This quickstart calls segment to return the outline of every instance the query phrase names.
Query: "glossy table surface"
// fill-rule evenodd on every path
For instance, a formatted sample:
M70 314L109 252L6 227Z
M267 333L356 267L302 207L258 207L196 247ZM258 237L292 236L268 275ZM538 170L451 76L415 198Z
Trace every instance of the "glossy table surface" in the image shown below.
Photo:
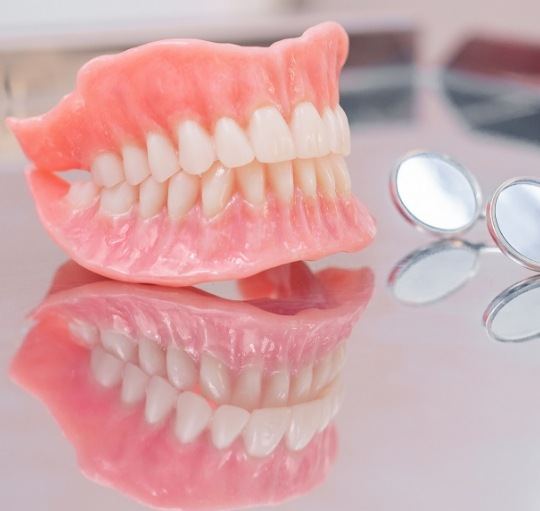
M361 253L336 255L310 264L313 269L370 267L375 277L373 296L349 338L344 372L345 400L336 420L340 451L324 480L304 494L276 507L285 510L357 509L364 510L536 510L540 502L540 410L536 391L540 381L540 340L518 343L496 342L487 335L481 316L492 299L511 284L532 275L501 255L487 252L479 257L477 274L458 290L438 302L422 306L405 305L396 300L386 282L396 263L410 252L435 240L406 224L390 203L387 178L398 157L411 150L421 148L447 153L475 172L487 198L503 180L518 175L540 176L540 146L490 130L472 129L471 115L496 122L517 119L507 107L497 110L496 101L519 104L520 90L494 87L489 99L465 102L468 115L462 115L443 92L440 77L434 72L413 73L405 68L377 72L357 82L372 84L343 99L353 122L352 151L349 161L354 191L368 206L377 220L378 232L375 242ZM134 510L147 508L117 490L89 480L80 472L74 449L42 402L21 389L9 377L9 367L28 328L27 314L43 300L56 271L66 258L41 229L23 179L21 162L0 175L0 199L3 248L0 253L2 289L0 307L0 401L3 410L0 425L0 499L5 509L104 510ZM480 223L464 237L470 242L490 242L486 227ZM229 284L213 284L210 291L227 296ZM523 91L530 106L534 92ZM266 503L252 496L256 509Z

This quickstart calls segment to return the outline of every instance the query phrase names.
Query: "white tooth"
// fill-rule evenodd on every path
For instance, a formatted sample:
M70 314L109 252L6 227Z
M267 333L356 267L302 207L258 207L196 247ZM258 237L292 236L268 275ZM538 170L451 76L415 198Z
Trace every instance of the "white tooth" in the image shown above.
M249 419L250 415L248 411L240 407L229 405L222 405L215 410L212 420L211 427L211 435L214 446L219 449L223 449L229 447L240 434L247 423Z
M313 374L312 366L308 365L300 369L292 378L290 389L290 393L289 400L290 403L296 403L306 399L308 397L312 382Z
M324 357L319 363L315 365L313 372L313 378L311 390L311 396L315 397L330 381L332 370L333 356L333 352Z
M122 148L122 154L126 181L132 185L137 185L144 181L150 174L150 169L147 154L145 150L139 147L132 145L127 145Z
M75 320L69 323L69 329L71 333L75 336L78 341L82 341L85 345L90 346L94 345L98 342L99 338L99 332L96 326L89 324L83 322L78 320Z
M280 408L266 408L253 411L249 420L243 432L243 437L247 453L254 457L263 457L272 453L279 443L289 427L291 411L289 407L284 407Z
M318 401L311 401L311 402L299 404L292 407L290 424L286 438L287 446L290 450L297 451L303 449L311 440L320 427L322 419L322 404Z
M335 384L335 391L331 392L332 400L332 419L336 416L340 409L343 403L344 397L344 388L343 383L339 378Z
M139 367L131 363L127 363L124 368L121 392L121 396L122 402L129 405L134 404L142 400L145 396L146 392L146 388L149 378Z
M212 217L221 211L227 204L232 195L234 182L233 177L233 171L219 163L215 163L209 171L204 174L202 178L202 205L203 211L206 217Z
M211 137L207 133L204 128L194 121L189 120L181 123L178 128L179 164L186 173L198 175L206 171L216 159L215 153Z
M327 135L328 139L329 148L331 152L337 154L341 152L341 139L339 123L337 116L334 111L330 107L326 107L323 112L322 120L325 125Z
M294 109L290 123L292 135L296 150L296 156L299 158L308 158L324 156L328 154L329 150L325 126L317 110L313 104L309 102L301 102Z
M268 165L268 178L272 188L280 201L289 202L293 198L294 186L291 161L282 161L284 162L274 163Z
M184 172L179 172L170 179L169 183L167 205L169 216L173 219L178 219L185 215L193 206L196 202L199 194L200 182L200 177L190 175Z
M168 138L158 133L149 133L147 136L147 146L149 166L152 174L157 182L164 182L179 170L179 165L177 159L176 151L173 145Z
M348 120L346 114L340 105L338 105L335 110L335 113L337 118L339 129L341 144L341 149L339 153L345 156L350 154L350 129Z
M334 351L332 362L332 370L330 380L331 381L338 376L341 372L344 366L346 357L346 350L345 343L342 342Z
M201 357L200 368L200 383L204 394L218 403L222 403L229 400L230 392L230 378L228 368L222 363L212 356L204 353Z
M94 182L98 186L111 187L123 181L124 177L122 162L120 158L115 154L110 152L106 152L98 155L91 164L91 171Z
M251 143L258 161L265 163L278 162L295 158L295 150L293 140L287 124L278 110L274 107L269 106L257 109L252 115L249 124L248 132Z
M82 209L90 206L98 194L99 190L98 186L93 181L89 181L85 182L76 182L71 185L67 196L70 203L75 209Z
M139 214L144 218L149 218L159 213L165 205L167 198L167 182L158 183L151 175L140 185L139 198Z
M127 336L112 330L101 330L101 341L106 350L115 355L119 358L125 361L132 361L136 359L136 354L137 348L135 343Z
M265 201L265 182L263 165L255 159L253 162L235 169L241 193L245 197L247 201L256 206L263 204Z
M139 343L139 365L147 374L152 375L156 374L159 375L165 375L166 373L165 354L159 344L147 338L142 338Z
M286 405L289 397L289 388L290 382L289 371L284 370L273 372L268 379L263 399L262 406L267 407L273 407Z
M313 159L296 159L294 162L294 181L303 194L309 197L315 197L317 193L317 182L316 177L315 164Z
M331 157L332 166L334 177L336 190L339 195L346 196L350 195L351 191L351 180L347 165L343 157L339 155L334 155L336 156Z
M100 211L107 214L114 215L122 214L128 211L137 200L137 188L125 182L123 182L113 187L104 189L103 189L101 194Z
M319 158L315 161L318 188L321 192L324 195L331 198L335 198L336 194L336 189L332 165L331 157L325 157Z
M231 167L238 167L246 164L250 162L254 159L254 154L250 144L246 135L240 126L233 119L226 117L222 117L217 121L214 134L218 159L226 166Z
M180 390L188 389L194 386L197 382L197 373L194 362L188 354L183 350L172 345L167 348L166 360L167 372L168 378L175 387Z
M122 374L123 362L107 352L99 346L92 349L90 364L92 372L96 380L103 386L109 388L113 387L121 382Z
M321 399L316 400L321 404L321 409L320 424L318 430L320 432L324 430L328 425L332 419L332 402L330 396L326 396Z
M261 396L262 368L259 366L252 366L242 369L236 380L231 402L236 405L250 410L259 405Z
M209 423L212 416L212 409L206 400L199 395L189 391L180 394L177 401L177 407L175 427L175 433L177 437L181 442L186 443L190 442L196 439Z
M175 389L166 380L159 376L152 376L146 389L145 418L148 423L154 424L159 422L167 417L174 407L178 395Z

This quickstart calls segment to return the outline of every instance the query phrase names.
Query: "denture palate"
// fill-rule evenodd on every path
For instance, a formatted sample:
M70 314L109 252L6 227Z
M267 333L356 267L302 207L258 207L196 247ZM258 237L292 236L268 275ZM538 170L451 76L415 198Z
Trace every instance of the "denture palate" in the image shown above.
M235 372L212 354L203 352L197 361L181 347L170 345L164 348L155 341L144 337L135 341L114 329L103 329L83 322L71 321L70 328L79 342L91 350L90 363L93 376L100 385L106 388L119 388L121 402L128 407L143 403L145 420L149 424L162 424L171 416L173 430L179 442L186 443L196 440L203 432L208 431L214 445L219 449L227 448L240 437L249 455L256 457L268 456L283 440L288 449L295 451L304 448L317 432L324 430L338 410L341 400L340 373L344 363L345 351L343 342L320 358L294 371L290 371L285 367L266 371L262 364L255 361Z
M101 212L111 216L124 214L138 203L138 214L143 218L149 218L166 209L171 220L182 219L199 201L206 217L213 217L223 210L237 191L253 207L262 206L271 191L282 203L292 202L296 188L307 198L315 198L319 195L332 199L349 196L351 188L350 177L344 158L350 151L350 132L345 112L339 105L334 108L327 107L320 113L311 102L301 102L293 109L288 124L276 106L267 106L259 108L253 112L247 126L243 127L234 119L227 117L218 118L211 134L197 122L192 120L181 121L171 135L164 131L147 133L145 144L125 143L117 152L105 151L95 156L90 166L92 180L73 183L67 196L75 208L87 208L99 195Z

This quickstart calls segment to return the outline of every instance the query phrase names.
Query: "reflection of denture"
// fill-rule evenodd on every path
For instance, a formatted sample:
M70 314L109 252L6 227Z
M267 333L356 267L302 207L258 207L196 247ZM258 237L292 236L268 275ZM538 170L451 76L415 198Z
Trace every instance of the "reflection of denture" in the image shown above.
M247 302L230 301L193 289L171 290L108 282L96 282L51 294L33 315L36 322L12 365L12 375L18 382L45 401L77 449L81 467L88 476L122 490L151 505L200 508L223 507L275 502L307 491L324 478L334 458L336 446L335 430L329 423L337 411L341 395L338 377L344 360L344 341L372 293L373 279L370 270L324 270L312 276L302 262L254 276L240 287L256 298ZM314 292L302 297L305 288ZM270 298L261 297L262 288Z
M43 222L56 240L82 265L121 280L185 284L216 277L225 278L244 276L289 261L320 257L336 251L360 249L371 240L375 228L367 210L351 195L350 175L343 157L351 151L348 119L339 104L338 79L348 51L347 35L339 25L328 23L310 29L300 38L281 41L268 48L247 48L201 41L163 41L136 48L115 56L101 57L87 64L79 73L76 90L46 115L29 119L7 121L36 168L28 176ZM74 169L91 170L92 180L69 184L53 172Z

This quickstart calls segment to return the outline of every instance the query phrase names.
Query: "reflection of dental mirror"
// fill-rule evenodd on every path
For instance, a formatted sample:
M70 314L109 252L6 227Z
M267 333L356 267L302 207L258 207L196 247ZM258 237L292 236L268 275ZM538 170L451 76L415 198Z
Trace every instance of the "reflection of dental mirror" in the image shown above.
M488 333L493 339L503 342L521 342L530 340L540 337L540 276L536 276L512 285L500 294L490 303L483 316L483 321Z

